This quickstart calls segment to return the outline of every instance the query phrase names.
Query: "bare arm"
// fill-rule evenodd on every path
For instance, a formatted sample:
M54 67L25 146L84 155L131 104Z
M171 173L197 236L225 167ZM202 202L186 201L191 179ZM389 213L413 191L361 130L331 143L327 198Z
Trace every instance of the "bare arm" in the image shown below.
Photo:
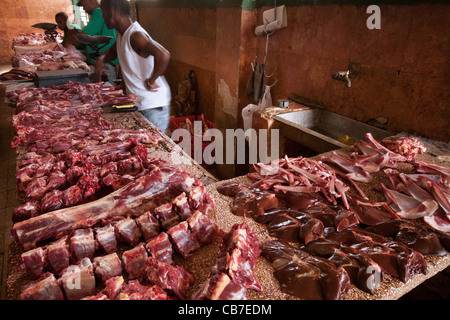
M157 43L152 41L144 34L140 32L136 32L131 35L130 40L131 45L137 54L146 59L151 54L154 58L154 68L152 73L147 80L147 84L150 90L154 91L158 87L155 83L156 79L164 73L169 63L170 59L170 53L163 47Z
M116 59L117 57L117 51L116 46L114 43L109 49L104 52L101 56L96 59L94 81L97 82L101 81L101 76L104 70L104 64L111 61Z

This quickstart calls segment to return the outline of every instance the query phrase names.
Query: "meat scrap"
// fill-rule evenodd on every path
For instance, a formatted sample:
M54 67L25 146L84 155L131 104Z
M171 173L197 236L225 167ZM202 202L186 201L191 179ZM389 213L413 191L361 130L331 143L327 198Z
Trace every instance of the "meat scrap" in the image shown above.
M65 297L69 300L77 300L82 298L88 296L95 294L96 286L93 264L89 258L84 258L75 265L71 265L62 272L61 279L61 285L64 291Z
M248 225L245 222L240 224L236 224L231 227L230 231L223 236L216 262L211 271L209 280L203 284L202 288L194 295L195 299L221 299L227 297L231 299L246 299L247 295L247 289L249 288L260 291L263 289L256 279L253 270L256 264L256 259L260 256L259 242L256 236Z
M234 198L232 209L232 213L239 216L248 216L254 218L264 213L266 210L274 208L278 206L278 200L275 194L271 192L258 188L238 183L226 183L217 187L218 191L223 194Z
M70 246L71 256L74 263L75 263L85 258L93 259L96 247L95 242L93 231L92 229L78 229L74 231L74 235L70 237Z
M63 300L64 296L62 291L54 275L50 273L46 273L38 279L24 286L20 295L20 300Z
M98 278L104 283L109 279L113 277L120 276L122 273L122 264L116 252L109 254L104 256L100 256L93 259L93 264L95 275Z
M194 280L194 276L182 268L178 266L173 266L153 258L149 257L146 262L145 267L145 271L146 277L149 282L154 284L162 288L170 291L174 293L178 298L182 299L186 299L186 294Z
M127 251L122 254L122 260L124 264L124 267L128 274L128 279L137 279L143 276L145 272L145 263L148 257L147 251L143 243Z
M255 167L256 172L248 175L249 178L256 181L252 186L274 191L278 194L283 195L289 192L304 193L319 193L326 198L327 201L334 205L338 205L337 200L340 199L345 208L349 208L346 194L350 188L337 178L335 171L325 165L321 162L301 157L293 158L286 157L282 159L274 160L269 164L258 163Z
M426 152L426 148L422 142L415 138L401 137L391 137L382 139L381 144L388 149L399 154L404 156L408 158L414 158L418 154L422 154Z
M118 298L120 300L170 300L170 298L166 292L160 287L156 285L149 286L145 286L141 284L138 280L130 280L123 290L119 293Z

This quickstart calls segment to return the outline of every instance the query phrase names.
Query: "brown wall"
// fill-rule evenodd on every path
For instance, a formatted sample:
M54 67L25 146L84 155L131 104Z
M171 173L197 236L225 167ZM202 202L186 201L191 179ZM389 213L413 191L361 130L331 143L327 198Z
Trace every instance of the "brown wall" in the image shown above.
M54 17L56 13L63 11L70 14L72 0L47 0L43 1L29 0L0 0L0 64L11 64L11 57L15 54L11 47L13 38L20 33L43 33L43 30L37 29L30 26L40 22L50 22L55 23Z
M381 5L381 29L369 30L366 26L366 20L370 15L366 13L367 6L348 5L310 6L287 7L288 27L277 31L270 39L267 67L269 71L278 69L273 78L280 80L271 92L274 99L286 96L292 92L321 104L333 111L364 122L370 119L382 116L389 119L388 128L394 132L405 131L448 142L450 138L450 37L450 20L448 16L450 4L416 4L414 5ZM351 88L347 88L344 83L331 79L331 73L347 69L350 63L360 64L359 74L353 79ZM265 43L265 38L258 38L257 43L257 54L262 57ZM258 22L262 21L262 11L268 8L263 8L258 11Z
M171 62L165 74L172 91L172 95L176 94L178 84L184 80L184 75L190 70L194 70L196 75L199 89L197 96L201 114L204 113L207 119L214 121L215 91L216 53L216 8L140 8L138 12L139 23L146 29L153 38L171 52Z
M450 4L418 4L406 5L381 5L381 30L370 30L366 27L367 5L341 5L287 6L288 27L277 31L270 39L267 66L268 72L276 71L269 84L278 79L277 85L271 89L273 101L294 93L319 103L331 110L364 122L377 117L389 118L388 129L394 132L405 131L444 141L450 141L449 119L450 41L450 20L448 16ZM186 71L193 69L198 76L200 109L211 121L225 121L228 125L242 126L240 110L251 102L245 95L245 86L250 73L250 64L256 54L261 60L264 54L265 37L256 37L253 32L256 25L262 24L262 12L269 7L246 10L240 7L228 8L143 8L139 10L139 20L149 32L172 52L172 61L166 74L174 92ZM351 89L330 77L332 73L348 69L350 62L360 65L359 75L353 79ZM223 83L228 85L232 100L238 103L237 115L230 117L228 111L232 109L218 105L224 99L219 89L224 89ZM238 76L237 88L235 81Z

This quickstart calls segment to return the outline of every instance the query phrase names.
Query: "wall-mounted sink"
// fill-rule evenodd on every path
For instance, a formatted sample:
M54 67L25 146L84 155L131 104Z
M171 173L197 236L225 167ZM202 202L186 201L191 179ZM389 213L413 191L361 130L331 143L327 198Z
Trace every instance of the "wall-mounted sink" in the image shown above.
M275 116L275 120L277 120L280 130L280 135L311 149L318 153L322 153L348 146L348 145L337 140L347 136L355 142L365 138L365 134L369 132L378 140L392 135L392 133L343 116L322 108L312 108L310 109L302 110L283 114Z

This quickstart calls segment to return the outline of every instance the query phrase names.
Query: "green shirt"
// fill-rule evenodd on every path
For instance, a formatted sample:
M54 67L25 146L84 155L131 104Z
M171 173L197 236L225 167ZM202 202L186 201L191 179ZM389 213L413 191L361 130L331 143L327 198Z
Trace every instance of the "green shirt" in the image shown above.
M100 52L104 52L113 45L115 45L116 35L116 29L108 29L105 24L102 15L102 10L99 8L95 8L90 17L89 22L83 30L86 33L91 36L96 35L110 36L113 37L108 44L100 49ZM96 61L90 58L89 54L94 51L90 46L86 46L87 48L87 64L94 64ZM119 64L118 58L110 62L114 64Z
M74 29L81 31L81 28L75 23L70 23L70 26ZM66 27L63 31L64 35L63 38L64 40L67 39L68 35L68 27ZM79 50L85 50L85 45L83 44L81 44L75 47Z

